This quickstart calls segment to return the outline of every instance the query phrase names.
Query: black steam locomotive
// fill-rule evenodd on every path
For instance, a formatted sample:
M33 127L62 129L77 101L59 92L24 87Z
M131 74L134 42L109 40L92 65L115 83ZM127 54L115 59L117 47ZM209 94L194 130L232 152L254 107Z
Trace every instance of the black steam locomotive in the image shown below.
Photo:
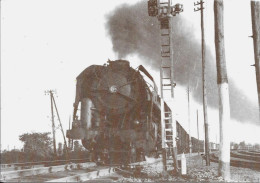
M67 137L71 139L81 139L83 146L91 152L92 161L127 163L143 160L144 156L157 156L160 151L161 146L160 111L160 98L158 95L157 87L151 75L147 71L141 64L136 70L130 67L129 62L124 60L117 60L115 61L108 61L108 63L102 66L98 65L93 65L87 68L77 77L76 96L74 106L73 120L72 129L67 131ZM178 134L180 134L178 145L179 152L187 152L187 132L177 123ZM171 110L165 102L165 110ZM77 118L78 110L80 110L80 119Z

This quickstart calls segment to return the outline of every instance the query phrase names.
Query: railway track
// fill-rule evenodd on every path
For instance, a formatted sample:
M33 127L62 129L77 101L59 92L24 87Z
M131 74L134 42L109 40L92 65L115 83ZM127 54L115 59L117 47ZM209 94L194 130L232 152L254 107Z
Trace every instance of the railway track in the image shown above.
M230 156L231 154L230 164L231 166L240 167L249 168L255 170L260 170L260 156L250 152L246 151L231 151ZM211 156L211 161L216 162L218 162L218 153L213 153Z
M34 168L23 170L9 171L1 172L1 182L75 182L84 181L97 178L97 177L102 176L108 175L114 171L113 167L98 166L94 163L93 162L90 162L86 163L75 163L63 165L46 167Z
M1 164L1 172L6 171L10 171L26 169L35 168L45 167L58 165L62 165L68 163L68 162L73 163L81 163L88 162L91 160L89 159L72 159L68 160L62 160L48 161L30 162L15 163L7 164Z
M163 160L160 158L156 159L150 159L146 161L129 164L129 165L123 168L119 165L103 166L97 166L94 162L80 163L73 163L64 165L44 167L25 169L26 170L5 171L1 171L1 182L82 182L89 181L106 182L110 182L115 180L125 175L132 175L136 174L140 175L143 166L144 167L156 163L160 162ZM197 155L195 152L192 156ZM180 159L180 154L177 158Z

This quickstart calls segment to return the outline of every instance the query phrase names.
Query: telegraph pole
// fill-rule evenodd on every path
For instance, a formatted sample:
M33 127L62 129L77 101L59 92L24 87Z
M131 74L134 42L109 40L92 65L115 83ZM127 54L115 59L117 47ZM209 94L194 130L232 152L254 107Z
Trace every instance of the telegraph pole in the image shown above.
M51 111L52 125L53 139L54 156L56 157L57 155L56 149L56 145L55 130L54 116L53 111L53 91L51 90L49 90L45 92L45 94L49 94L50 95L51 105Z
M69 130L71 130L71 117L69 117ZM71 139L69 137L69 145L68 145L71 150Z
M198 108L197 110L197 129L198 143L198 155L200 152L200 147L199 134L199 129L198 116Z
M66 154L66 159L69 160L69 156L67 144L65 136L62 125L58 111L55 100L53 96L54 95L51 95L53 100L56 111L56 112L58 119L61 129L62 134L64 139L64 143L66 150L65 148L66 152L65 150Z
M199 1L201 2L194 3L194 6L199 5L200 5L200 7L196 9L193 10L196 11L201 11L201 29L202 47L202 74L203 100L203 106L204 118L205 136L205 148L206 162L206 166L208 166L210 165L209 148L209 141L208 124L207 106L207 98L206 81L206 77L205 60L205 47L204 30L204 13L203 8L204 10L203 3L205 3L201 0Z
M216 55L217 75L217 79L219 98L219 117L220 139L220 143L219 166L218 170L219 176L221 176L226 180L230 180L230 141L229 137L230 117L229 89L228 84L228 79L226 66L225 53L224 38L224 34L223 5L223 0L214 0L214 9L215 31L215 45Z
M251 9L252 23L252 27L254 47L254 52L255 62L254 66L255 66L256 77L257 89L258 93L259 111L259 120L260 118L260 1L252 0L251 1Z
M190 92L189 85L187 89L188 99L188 118L189 132L189 155L191 155L192 151L191 136L191 131L190 116L190 99L189 98Z

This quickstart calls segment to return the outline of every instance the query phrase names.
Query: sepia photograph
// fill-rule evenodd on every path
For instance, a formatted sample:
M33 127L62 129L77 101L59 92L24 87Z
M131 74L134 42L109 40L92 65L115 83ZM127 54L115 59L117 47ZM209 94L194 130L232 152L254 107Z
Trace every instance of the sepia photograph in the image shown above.
M0 0L1 18L1 58L1 137L0 141L1 167L0 182L260 182L260 0L69 0Z

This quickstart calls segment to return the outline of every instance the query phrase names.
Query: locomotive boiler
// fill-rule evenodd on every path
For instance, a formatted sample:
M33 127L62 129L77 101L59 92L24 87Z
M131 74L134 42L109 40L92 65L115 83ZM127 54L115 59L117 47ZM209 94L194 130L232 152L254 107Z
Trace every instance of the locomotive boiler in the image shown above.
M76 94L74 106L72 129L67 131L67 137L71 139L80 139L84 147L90 152L92 160L97 162L101 161L107 163L115 162L123 164L138 161L144 160L144 156L157 156L161 149L161 123L160 98L158 95L158 90L153 78L141 64L137 69L131 68L128 61L124 60L117 60L115 61L109 61L102 66L98 65L93 65L87 68L77 77ZM177 135L179 139L177 143L178 153L188 152L189 136L182 126L177 122ZM165 112L171 111L167 104L164 103ZM197 139L193 139L193 149L196 149Z

